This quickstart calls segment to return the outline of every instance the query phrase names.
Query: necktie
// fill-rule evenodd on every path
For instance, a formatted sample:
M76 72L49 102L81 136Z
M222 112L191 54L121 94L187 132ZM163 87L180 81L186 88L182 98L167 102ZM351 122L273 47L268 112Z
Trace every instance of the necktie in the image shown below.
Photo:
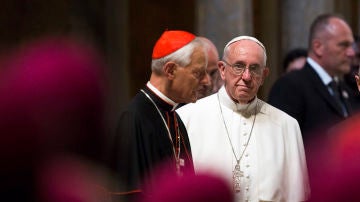
M333 80L328 85L332 90L333 94L332 94L335 100L340 107L341 107L344 117L347 117L348 115L348 111L344 102L344 97L343 99L342 94L339 86L337 82Z

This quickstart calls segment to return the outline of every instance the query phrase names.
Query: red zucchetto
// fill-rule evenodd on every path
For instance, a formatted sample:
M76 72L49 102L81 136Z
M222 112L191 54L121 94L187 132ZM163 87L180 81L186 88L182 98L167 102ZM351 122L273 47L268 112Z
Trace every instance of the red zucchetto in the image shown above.
M185 31L178 30L174 30L172 31L165 31L158 40L155 45L153 49L152 59L158 59L168 55L172 53L186 45L196 38L194 37L197 37L193 34Z

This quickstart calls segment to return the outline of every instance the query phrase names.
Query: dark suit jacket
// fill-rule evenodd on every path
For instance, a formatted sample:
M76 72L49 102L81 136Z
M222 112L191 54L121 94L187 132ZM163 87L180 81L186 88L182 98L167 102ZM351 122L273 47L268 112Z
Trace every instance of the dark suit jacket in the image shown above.
M268 103L284 111L293 117L298 120L305 141L308 137L309 133L318 129L325 129L345 119L340 108L336 103L334 99L314 69L306 62L305 67L300 70L288 73L277 80L270 91ZM350 115L356 111L360 102L358 99L358 92L355 92L343 82L340 83L344 93L349 95L345 102L349 110Z

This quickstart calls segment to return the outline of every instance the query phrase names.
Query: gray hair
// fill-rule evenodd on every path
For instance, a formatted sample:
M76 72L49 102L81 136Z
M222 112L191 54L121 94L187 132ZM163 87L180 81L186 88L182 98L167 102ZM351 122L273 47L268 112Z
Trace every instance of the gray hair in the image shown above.
M191 62L191 56L193 53L196 47L202 47L202 48L205 53L205 50L204 43L197 37L189 43L183 47L168 55L164 57L157 59L153 59L151 63L151 67L152 71L158 74L161 74L162 70L162 68L167 62L172 61L180 65L181 66L186 66L190 64ZM207 56L207 54L204 55Z
M266 49L264 45L259 40L254 37L248 36L239 36L232 39L232 40L227 43L224 49L224 51L223 55L224 57L228 50L228 48L232 43L243 40L249 40L253 41L259 45L263 50L264 56L264 64L266 65L267 58Z

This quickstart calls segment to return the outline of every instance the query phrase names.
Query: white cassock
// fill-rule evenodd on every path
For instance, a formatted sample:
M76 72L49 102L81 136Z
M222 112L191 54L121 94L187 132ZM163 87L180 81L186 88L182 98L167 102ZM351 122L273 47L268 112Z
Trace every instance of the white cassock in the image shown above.
M244 173L240 180L240 192L234 193L237 201L304 201L308 199L310 192L305 155L301 133L298 123L295 119L278 109L257 98L249 104L238 104L231 100L223 86L217 93L199 100L195 103L188 104L178 109L177 111L186 127L190 140L194 164L196 172L203 171L212 172L226 179L233 188L233 171L237 161L240 157L240 170Z

